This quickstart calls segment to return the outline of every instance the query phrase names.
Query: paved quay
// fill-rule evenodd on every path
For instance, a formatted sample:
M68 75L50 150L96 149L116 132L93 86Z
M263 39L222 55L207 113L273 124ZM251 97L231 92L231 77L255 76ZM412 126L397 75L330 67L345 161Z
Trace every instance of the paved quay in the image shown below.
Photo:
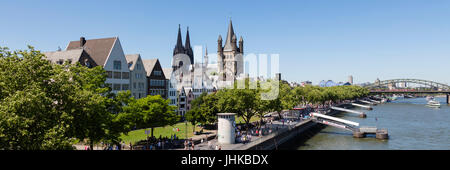
M269 134L264 136L251 136L250 141L244 144L245 143L225 144L219 144L217 139L213 139L208 141L204 140L204 142L195 145L195 150L216 150L216 145L221 147L221 150L247 150L250 148L263 142L271 139L277 135L281 133L289 130L295 127L300 126L312 120L308 119L304 119L302 120L295 121L288 123L284 123L280 121L273 121L272 124L269 123L263 126L262 127L263 130L272 129L272 133ZM182 148L180 149L176 149L179 150L185 150Z
M295 135L301 133L306 130L307 130L316 125L311 119L297 119L291 116L284 117L288 119L295 120L288 123L284 123L279 120L275 121L272 121L272 123L267 123L260 128L264 129L272 129L272 133L262 136L251 136L250 141L246 143L224 144L220 144L217 139L214 139L207 141L205 139L203 143L195 144L195 150L216 150L216 146L220 146L221 150L248 150L263 147L261 148L270 147L264 145L271 145L276 148L279 144L276 142L284 142L290 139L284 136ZM328 109L326 110L318 111L327 115L332 115L336 114L340 112L335 110ZM339 107L349 108L354 107L348 103L336 105ZM282 141L277 141L278 136L282 136ZM184 150L182 148L177 150ZM290 130L295 129L292 131Z

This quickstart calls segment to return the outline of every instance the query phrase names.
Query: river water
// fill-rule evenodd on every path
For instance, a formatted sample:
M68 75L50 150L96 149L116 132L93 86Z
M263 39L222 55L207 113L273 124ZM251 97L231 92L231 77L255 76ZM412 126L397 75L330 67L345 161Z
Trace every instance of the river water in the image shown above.
M367 118L360 118L356 115L351 113L340 113L334 116L352 121L359 122L361 126L375 126L379 128L387 129L389 133L389 140L383 140L375 139L375 137L357 138L353 138L352 132L329 126L323 129L318 133L309 139L300 143L297 143L290 147L291 149L304 150L442 150L450 150L450 107L445 102L445 98L436 98L436 100L441 102L441 108L432 108L424 106L427 102L425 98L418 98L406 99L400 98L397 100L389 103L376 105L372 111L355 108L355 110L362 110L367 114Z

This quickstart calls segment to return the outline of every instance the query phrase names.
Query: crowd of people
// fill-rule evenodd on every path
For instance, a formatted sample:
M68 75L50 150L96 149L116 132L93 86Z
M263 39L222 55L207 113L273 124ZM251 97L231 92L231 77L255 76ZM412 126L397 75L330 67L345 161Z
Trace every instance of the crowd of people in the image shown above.
M130 143L130 149L133 150L157 150L174 149L178 147L182 143L182 139L181 141L176 134L172 135L170 136L172 137L165 137L159 136L159 138L153 137L147 137L147 140L138 142L137 146L132 146Z
M240 127L242 126L237 126L236 131L236 142L246 144L252 141L256 137L263 137L278 131L278 130L287 126L293 125L298 122L302 121L309 118L309 113L316 110L309 107L305 107L306 109L298 111L294 113L290 112L283 112L283 119L278 119L277 115L273 115L267 118L263 121L253 122L246 132L244 128ZM281 123L281 125L273 123L277 120Z

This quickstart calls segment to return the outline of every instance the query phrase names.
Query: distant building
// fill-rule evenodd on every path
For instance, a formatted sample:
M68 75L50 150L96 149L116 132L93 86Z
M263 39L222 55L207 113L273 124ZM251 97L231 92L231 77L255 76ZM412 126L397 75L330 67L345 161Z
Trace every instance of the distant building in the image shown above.
M303 87L304 87L308 85L312 85L312 82L310 81L304 81L299 84Z
M186 112L190 110L191 108L191 102L195 99L194 96L192 89L193 88L188 88L190 87L183 89L185 90L186 98Z
M321 87L330 87L337 86L341 86L352 85L348 82L344 83L343 82L335 83L334 81L330 80L327 81L323 80L319 83L320 88Z
M131 55L126 55L126 57L130 71L130 83L131 87L130 90L132 95L137 99L143 98L147 96L147 79L146 75L147 75L145 68L140 55L138 54L133 54Z
M84 66L91 68L97 66L95 62L84 49L76 49L72 50L60 51L50 52L46 52L42 53L46 56L46 59L56 64L62 64L67 61L72 64L76 64L77 62Z
M159 61L158 59L146 59L148 60L143 60L144 67L146 71L147 75L146 74L147 80L147 95L159 95L165 99L167 99L167 89L166 85L167 81Z
M62 64L67 61L73 64L78 62L82 65L89 67L102 66L107 73L107 77L105 82L107 86L111 87L113 94L123 90L130 90L130 71L128 67L127 61L125 56L120 42L118 37L107 38L86 40L83 36L77 41L70 41L65 51L59 50L55 52L48 52L43 54L47 56L47 59L57 64Z
M217 74L217 65L212 64L208 64L208 53L206 48L206 54L204 57L204 63L194 63L194 55L190 44L190 40L189 29L187 31L186 36L186 40L184 46L183 43L181 33L181 28L179 27L178 31L177 42L174 48L173 53L173 60L171 69L163 69L164 71L166 75L167 84L166 89L167 87L168 98L172 100L176 98L175 103L171 102L171 104L178 106L178 114L184 117L185 113L191 108L190 102L199 96L204 92L208 93L208 94L216 91L216 89L213 85L217 79L218 75L213 75L213 73ZM185 55L189 57L190 62L186 62L182 57L180 60L180 55ZM166 74L170 72L170 76Z
M244 55L243 39L241 35L239 42L239 48L237 45L237 38L234 31L231 19L230 21L224 47L222 44L222 38L219 34L218 43L218 53L217 51L218 59L219 79L223 81L233 81L237 79L243 72L243 53Z
M302 85L296 82L289 82L289 85L292 87L297 87L302 86Z
M166 82L166 84L167 96L170 101L169 105L177 106L177 90L175 86L171 80L172 72L172 68L163 68L163 72L165 76L167 84Z
M353 84L353 76L351 74L348 78L348 84L349 82L352 86Z
M281 81L282 80L281 75L281 73L276 73L275 76L276 74L275 78L276 80Z
M182 116L183 120L185 115L185 114L187 111L187 94L184 87L183 87L178 91L177 95L178 111L178 115Z
M388 85L388 89L391 90L396 89L396 84L394 83L389 83Z

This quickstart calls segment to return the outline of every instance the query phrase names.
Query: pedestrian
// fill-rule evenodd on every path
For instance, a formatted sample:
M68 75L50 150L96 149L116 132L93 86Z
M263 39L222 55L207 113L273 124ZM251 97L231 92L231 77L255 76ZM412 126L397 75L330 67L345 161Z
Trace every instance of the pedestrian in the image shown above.
M129 145L130 146L130 150L133 150L133 147L131 141Z
M192 150L195 150L195 147L193 142L192 145Z
M217 144L215 147L215 150L219 150L219 148Z

